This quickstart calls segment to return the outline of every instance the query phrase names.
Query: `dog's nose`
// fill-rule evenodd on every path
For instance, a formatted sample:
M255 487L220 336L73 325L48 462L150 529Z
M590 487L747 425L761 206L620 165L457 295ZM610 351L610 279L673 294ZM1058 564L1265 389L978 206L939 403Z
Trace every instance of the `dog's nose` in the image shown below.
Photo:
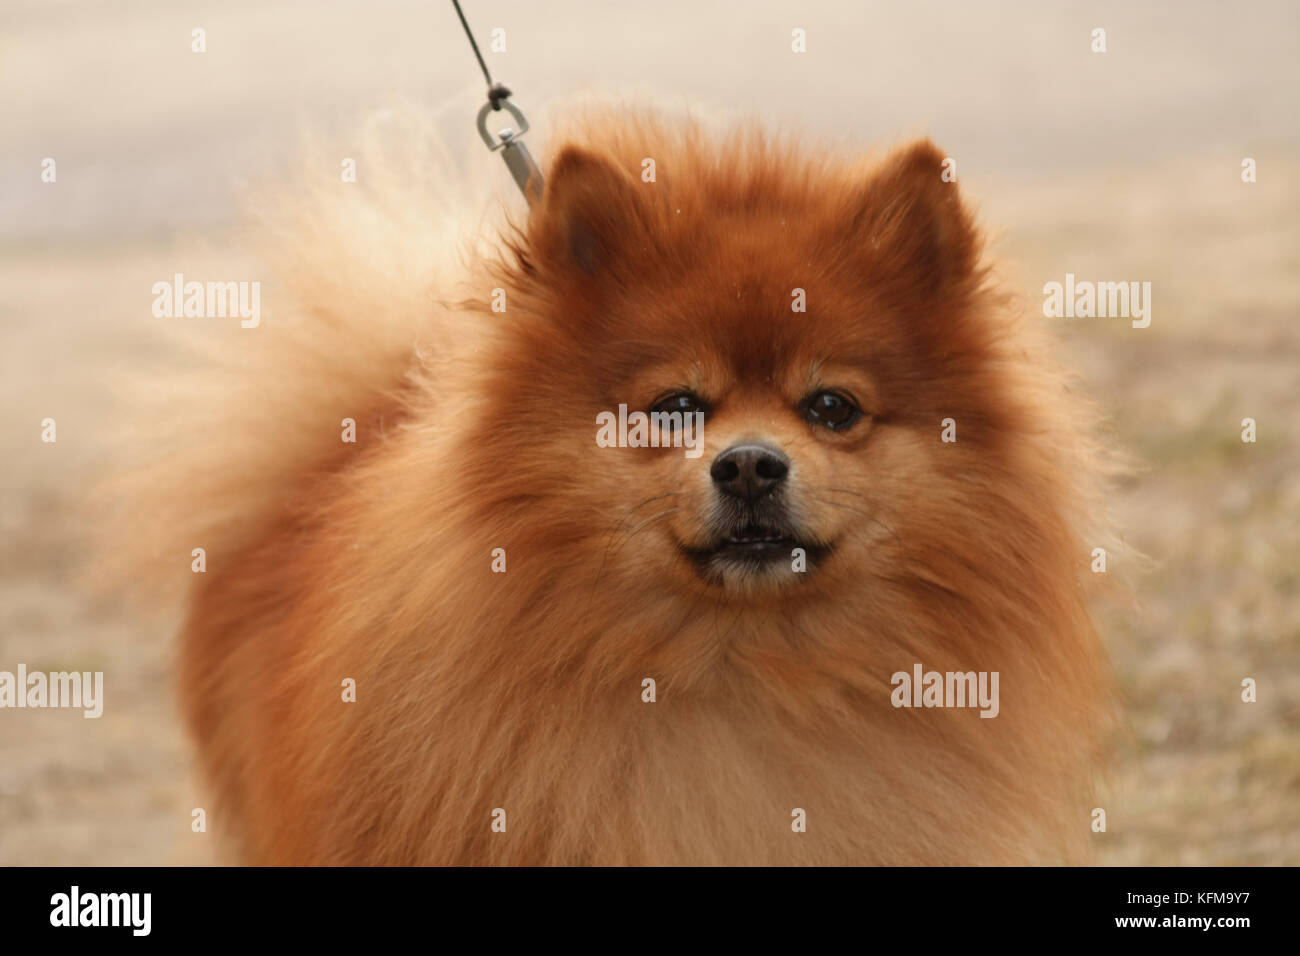
M787 477L789 470L788 459L778 450L765 444L751 443L732 446L719 454L711 465L710 474L718 492L750 502L756 501L775 490Z

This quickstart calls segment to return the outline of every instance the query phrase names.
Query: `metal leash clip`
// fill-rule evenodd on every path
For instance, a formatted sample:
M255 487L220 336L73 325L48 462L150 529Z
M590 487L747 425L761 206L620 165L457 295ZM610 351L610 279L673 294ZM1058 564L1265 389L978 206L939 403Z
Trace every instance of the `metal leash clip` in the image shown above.
M526 146L520 139L529 129L529 124L521 111L503 96L494 96L478 111L477 126L483 140L491 151L501 150L503 158L512 176L530 205L540 198L544 184L543 176ZM502 127L494 137L488 128L488 115L502 109L509 113L516 123L516 127Z

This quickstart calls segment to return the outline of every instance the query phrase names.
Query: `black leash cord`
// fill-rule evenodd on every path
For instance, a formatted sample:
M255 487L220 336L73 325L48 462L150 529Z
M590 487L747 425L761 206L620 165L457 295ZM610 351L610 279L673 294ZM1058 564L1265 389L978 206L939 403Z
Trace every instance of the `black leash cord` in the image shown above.
M488 85L488 99L494 111L501 110L500 101L511 96L511 91L502 85L494 84L487 66L461 8L459 0L452 0L455 9Z
M544 187L544 180L536 163L520 138L529 128L527 120L517 106L507 100L512 92L502 85L493 83L490 73L467 22L458 0L451 0L489 86L487 103L480 109L476 124L480 134L490 151L499 151L518 187L530 204L537 202ZM489 114L503 109L512 117L519 126L502 128L495 136L488 129L487 121Z

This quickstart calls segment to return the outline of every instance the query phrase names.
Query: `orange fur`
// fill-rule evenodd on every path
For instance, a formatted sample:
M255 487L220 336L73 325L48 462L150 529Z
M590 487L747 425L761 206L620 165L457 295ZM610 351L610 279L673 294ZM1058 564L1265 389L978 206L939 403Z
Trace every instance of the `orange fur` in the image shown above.
M423 222L398 214L357 237L356 255L403 264L353 269L346 222L280 237L296 256L280 274L304 319L294 332L267 330L256 391L238 398L262 421L209 432L205 464L183 455L154 471L146 507L177 518L142 536L156 554L208 544L208 573L194 577L182 642L183 701L224 820L248 863L884 864L1073 862L1086 859L1094 781L1109 707L1105 662L1082 593L1103 458L1089 442L1089 415L986 275L979 236L932 144L919 142L873 164L822 159L748 133L709 138L690 125L601 114L558 140L541 205L448 284L454 262ZM712 456L740 439L769 441L788 453L799 520L836 550L806 574L705 579L681 552L707 534ZM646 407L660 391L686 384L711 399L702 458L678 450L597 448L597 411ZM890 676L919 662L929 671L1000 671L1002 713L892 707ZM795 403L818 383L850 388L870 405L868 419L843 434L821 433L794 414ZM337 441L342 416L358 420L357 445ZM957 421L957 443L940 442L942 419ZM807 810L807 833L791 832L792 809ZM791 313L793 288L807 291L807 313ZM657 183L638 176L645 156L656 158ZM422 278L412 250L439 256ZM342 679L356 679L357 702L341 702ZM507 572L492 573L492 549L506 549ZM507 312L488 309L495 287L506 290ZM493 809L507 811L506 833L491 831ZM645 677L657 681L657 702L641 701ZM340 247L313 264L313 246Z

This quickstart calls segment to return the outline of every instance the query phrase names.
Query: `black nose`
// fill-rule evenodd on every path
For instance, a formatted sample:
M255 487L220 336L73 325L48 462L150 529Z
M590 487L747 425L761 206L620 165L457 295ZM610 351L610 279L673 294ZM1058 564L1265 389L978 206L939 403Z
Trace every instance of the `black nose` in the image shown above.
M718 455L711 465L710 474L719 492L751 502L756 501L776 489L785 479L789 470L787 458L776 449L764 444L742 444L730 447Z

